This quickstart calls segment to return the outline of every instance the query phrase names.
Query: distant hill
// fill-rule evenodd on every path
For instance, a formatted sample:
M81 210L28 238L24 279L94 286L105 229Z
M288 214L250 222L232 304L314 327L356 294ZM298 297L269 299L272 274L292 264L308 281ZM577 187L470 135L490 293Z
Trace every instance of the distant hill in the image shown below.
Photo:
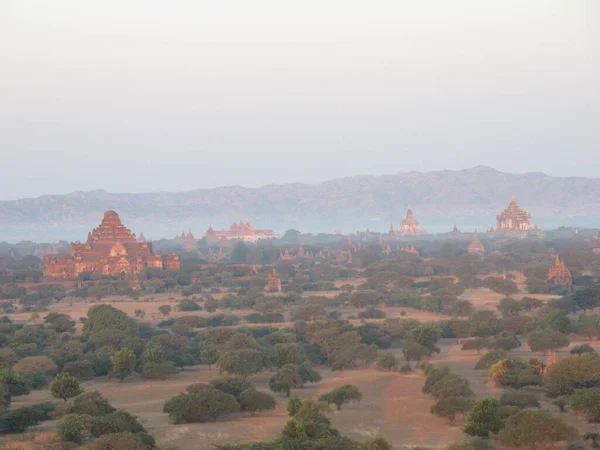
M461 171L406 172L393 175L348 177L312 185L303 184L267 185L256 189L234 186L175 193L167 192L137 194L111 193L101 190L0 202L0 241L36 240L45 241L62 239L85 240L90 229L99 223L105 210L115 209L128 226L138 233L142 230L148 238L173 237L176 232L191 229L199 238L208 226L227 227L232 221L249 220L257 227L271 228L279 232L292 228L307 232L354 231L367 228L378 231L387 231L391 220L397 227L405 212L408 202L412 204L414 212L424 228L433 232L449 231L454 223L466 231L476 228L483 229L495 224L496 214L507 206L513 193L521 206L532 214L534 223L546 228L562 225L597 226L600 222L600 178L554 177L539 173L513 174L505 173L486 167L479 166Z

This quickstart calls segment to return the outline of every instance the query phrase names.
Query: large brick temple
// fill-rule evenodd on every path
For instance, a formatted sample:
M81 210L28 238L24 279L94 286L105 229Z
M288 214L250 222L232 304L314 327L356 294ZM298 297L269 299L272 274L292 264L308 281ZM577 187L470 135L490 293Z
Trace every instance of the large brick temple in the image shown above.
M119 275L123 277L142 272L147 267L171 270L178 270L181 266L179 254L170 252L164 259L160 253L154 254L152 250L152 243L136 239L136 235L123 225L116 211L106 211L100 225L88 234L88 239L86 243L72 243L70 253L63 255L48 255L44 257L44 276L60 279L74 278L85 272L104 275Z

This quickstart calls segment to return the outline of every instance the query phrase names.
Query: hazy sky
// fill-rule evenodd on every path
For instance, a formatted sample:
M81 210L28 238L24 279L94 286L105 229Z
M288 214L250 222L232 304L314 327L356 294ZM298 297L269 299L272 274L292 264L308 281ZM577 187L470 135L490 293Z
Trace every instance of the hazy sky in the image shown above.
M231 184L254 186L295 181L316 182L340 176L467 168L480 164L511 172L539 171L559 175L600 176L600 0L451 0L428 1L302 0L156 0L0 0L0 200L101 188L114 192L174 191Z

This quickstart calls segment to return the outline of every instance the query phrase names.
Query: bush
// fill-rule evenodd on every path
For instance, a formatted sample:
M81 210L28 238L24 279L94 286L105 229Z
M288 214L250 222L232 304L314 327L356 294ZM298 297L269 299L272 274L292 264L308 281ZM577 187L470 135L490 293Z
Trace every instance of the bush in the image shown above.
M5 433L19 433L23 432L28 428L36 425L43 421L49 420L51 419L50 414L56 408L56 404L51 402L46 402L30 406L13 409L0 412L0 432Z
M499 361L508 357L507 351L501 350L494 350L489 352L482 356L476 364L475 367L476 370L488 369L494 364Z
M161 379L166 379L176 374L177 374L177 370L171 361L165 362L151 362L145 363L142 371L142 375L144 378L156 380Z
M403 373L407 373L412 372L412 368L410 364L408 363L404 363L399 369L400 372Z
M76 441L80 439L84 433L88 432L92 419L90 416L82 414L67 414L61 418L58 426L57 433L60 438L65 441Z
M517 391L509 392L504 393L500 398L501 405L515 406L521 408L529 408L527 407L539 408L540 404L538 400L538 395L532 392L523 391L522 389Z
M254 389L247 389L240 394L238 399L242 410L251 412L251 415L254 415L256 411L263 411L273 409L276 407L275 399L270 395L257 391Z
M122 410L107 415L96 417L91 421L90 432L93 436L98 437L106 434L126 432L136 433L145 432L144 428L138 421L136 417Z
M30 356L22 359L16 364L12 367L14 372L24 374L36 372L42 372L46 374L52 374L56 373L57 367L53 360L46 356Z
M115 410L105 398L97 391L90 391L79 395L73 399L73 401L69 404L67 409L68 413L82 415L99 416L109 414L114 412Z
M0 369L0 384L6 387L11 396L16 396L29 394L29 388L26 380L24 376L20 374L14 373L11 368Z
M115 433L104 435L92 442L88 443L80 448L83 450L119 450L123 449L132 450L150 450L156 447L155 446L154 439L150 435L142 433L132 434L134 433Z
M255 389L251 382L247 379L243 377L237 376L228 376L226 377L218 378L211 381L211 385L216 389L233 396L237 399L242 392L251 389Z
M385 319L387 316L385 312L381 310L377 309L373 307L368 307L365 311L359 312L358 316L359 318L372 319Z
M93 378L95 374L93 365L91 361L82 360L80 361L75 361L67 363L63 368L63 372L68 373L77 378L81 380L85 380Z
M178 305L179 312L180 311L198 311L202 310L202 308L196 301L189 299L185 299L181 301L180 301Z
M596 352L588 343L576 346L574 346L570 351L570 353L575 355L579 355L587 353L596 353Z
M183 423L190 423L203 422L210 419L216 420L219 416L236 412L240 409L240 407L234 396L226 393L217 389L212 389L190 394L181 394L167 401L164 406L163 411L169 415L171 421L176 424Z

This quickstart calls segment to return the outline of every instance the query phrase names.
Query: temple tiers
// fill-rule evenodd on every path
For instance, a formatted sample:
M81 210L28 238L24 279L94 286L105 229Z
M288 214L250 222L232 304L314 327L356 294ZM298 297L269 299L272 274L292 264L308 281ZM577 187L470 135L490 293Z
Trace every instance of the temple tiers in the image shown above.
M425 234L425 231L421 229L419 221L414 217L412 209L409 203L405 218L401 223L400 227L397 233L399 235L404 235Z
M175 253L170 253L163 262L162 254L153 254L152 249L152 243L144 242L138 242L134 233L123 225L117 213L113 211L106 211L100 225L88 234L88 241L84 244L72 242L69 254L57 256L48 255L44 257L44 276L60 279L74 278L84 272L106 275L119 275L123 277L143 272L146 267L174 270L180 269L179 255Z
M469 254L482 256L484 254L485 250L485 249L480 239L477 232L475 232L472 239L471 243L469 245L467 250Z
M569 270L561 259L556 255L555 263L553 267L549 269L548 276L548 281L555 285L570 286L572 283L572 278Z
M596 254L600 254L600 232L599 232L596 238L595 245L593 252Z
M497 224L496 229L499 231L529 231L531 228L531 215L528 213L518 205L514 196L513 195L508 208L501 212L497 217Z
M282 292L282 287L281 280L275 268L273 268L273 270L268 276L267 283L264 289L267 292L278 292L278 293Z
M451 237L460 237L462 234L460 230L458 229L456 224L455 224L452 231L451 232Z

